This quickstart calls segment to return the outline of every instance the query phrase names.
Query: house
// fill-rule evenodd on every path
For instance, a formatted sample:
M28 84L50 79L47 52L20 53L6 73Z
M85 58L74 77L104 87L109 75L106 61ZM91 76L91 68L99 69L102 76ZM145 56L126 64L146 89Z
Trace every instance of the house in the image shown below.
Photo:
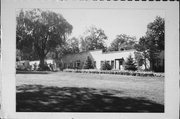
M129 56L130 54L134 59L134 54L135 50L133 49L131 50L118 51L106 52L102 52L102 50L94 50L90 51L82 52L75 54L69 54L64 56L61 61L63 68L82 69L86 61L87 57L90 57L94 65L95 69L100 69L102 64L106 61L107 62L110 64L113 70L122 70L124 69L123 64Z
M17 61L16 64L16 69L19 70L26 70L30 68L30 65L28 60L20 60L22 61Z
M53 65L53 69L54 69L58 68L56 66L56 62L52 59L47 59L46 58L45 63L47 63L48 67L51 63ZM37 60L35 61L29 61L30 66L31 64L32 69L34 69L34 65L36 65L38 70L40 62L41 61Z
M23 70L36 70L40 67L39 66L40 61L39 60L33 61L25 60L21 60L23 61L17 61L16 64L16 69ZM56 62L52 59L47 59L46 58L45 63L47 63L47 65L53 64L52 65L54 70L55 68L56 70Z

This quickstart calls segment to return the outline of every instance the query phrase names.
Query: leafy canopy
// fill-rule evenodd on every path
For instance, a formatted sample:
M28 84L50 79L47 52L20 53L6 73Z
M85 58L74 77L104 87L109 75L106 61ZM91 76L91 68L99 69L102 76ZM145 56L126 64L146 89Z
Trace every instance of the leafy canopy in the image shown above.
M145 59L148 58L150 62L150 69L153 70L154 70L155 59L156 61L158 54L159 53L164 50L164 32L165 34L164 27L165 22L164 18L162 18L158 16L157 16L154 21L148 24L147 26L147 30L146 35L142 37L139 39L139 43L135 45L136 50L142 52Z
M136 38L135 37L131 37L125 34L119 34L121 35L117 35L115 39L114 39L110 45L111 46L107 49L110 51L118 51L124 49L122 50L126 50L133 49L135 44L136 44Z
M45 60L44 59L49 51L52 51L56 49L56 47L60 46L64 44L68 35L72 32L72 25L67 22L63 17L61 14L58 14L54 12L48 11L43 11L39 9L35 9L31 10L20 10L16 17L17 23L16 31L16 35L17 49L21 50L24 53L34 53L38 55L39 59Z
M135 63L131 55L128 56L130 57L128 57L126 62L125 63L125 70L133 70L133 71L137 70L136 64Z
M98 49L104 49L106 48L105 41L106 39L107 41L107 37L102 29L98 28L97 28L94 26L90 27L84 34L86 35L83 37L81 37L81 49L82 51L86 51Z

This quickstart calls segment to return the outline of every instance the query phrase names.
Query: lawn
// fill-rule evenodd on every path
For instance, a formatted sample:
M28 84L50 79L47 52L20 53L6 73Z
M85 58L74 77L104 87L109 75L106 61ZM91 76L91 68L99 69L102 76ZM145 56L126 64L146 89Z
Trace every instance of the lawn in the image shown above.
M17 106L16 110L19 112L164 112L164 77L146 77L130 76L126 76L106 74L89 74L77 73L59 72L54 73L46 74L16 74L16 85L17 89L16 96Z

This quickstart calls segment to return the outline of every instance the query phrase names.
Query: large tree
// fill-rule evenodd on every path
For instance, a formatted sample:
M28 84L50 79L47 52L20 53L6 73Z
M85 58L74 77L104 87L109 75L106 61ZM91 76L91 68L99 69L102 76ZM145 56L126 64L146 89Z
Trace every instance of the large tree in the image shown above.
M162 18L158 16L157 16L154 21L148 24L147 26L147 30L146 35L142 37L139 39L139 43L136 45L136 49L139 51L143 52L145 58L148 58L150 62L150 69L153 70L154 70L154 65L159 53L164 50L164 28L165 20Z
M93 26L88 29L87 30L85 33L85 36L83 37L81 37L81 51L86 51L98 49L104 49L102 50L106 49L105 40L107 40L107 37L102 29L98 28L97 28L94 26Z
M152 48L153 45L155 47L157 51L161 51L164 50L164 44L165 46L164 41L164 37L165 29L164 31L165 22L164 18L162 18L158 16L157 16L154 21L148 24L147 27L146 38L147 36L147 43L150 45L148 46Z
M50 11L43 11L39 9L34 9L28 11L22 10L17 14L16 21L17 19L16 35L17 49L18 49L24 52L33 53L37 54L37 55L40 60L40 67L43 68L44 66L44 60L49 52L52 51L56 50L57 47L59 47L64 44L66 40L68 35L72 32L72 25L68 23L66 19L60 14Z
M110 51L118 51L124 49L122 50L126 50L133 49L135 44L136 44L136 38L134 37L129 36L125 34L119 34L121 35L117 35L115 39L114 39L110 45L111 46L107 49Z

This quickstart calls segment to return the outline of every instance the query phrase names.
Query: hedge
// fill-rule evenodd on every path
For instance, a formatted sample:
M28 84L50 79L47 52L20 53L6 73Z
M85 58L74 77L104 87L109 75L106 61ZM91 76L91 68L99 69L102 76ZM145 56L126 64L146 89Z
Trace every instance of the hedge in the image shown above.
M109 74L120 75L124 75L137 76L141 76L148 77L146 76L157 77L164 77L164 73L147 72L134 71L130 71L124 70L123 71L119 70L103 70L89 69L65 69L62 71L67 72L82 73L86 73L101 74Z

